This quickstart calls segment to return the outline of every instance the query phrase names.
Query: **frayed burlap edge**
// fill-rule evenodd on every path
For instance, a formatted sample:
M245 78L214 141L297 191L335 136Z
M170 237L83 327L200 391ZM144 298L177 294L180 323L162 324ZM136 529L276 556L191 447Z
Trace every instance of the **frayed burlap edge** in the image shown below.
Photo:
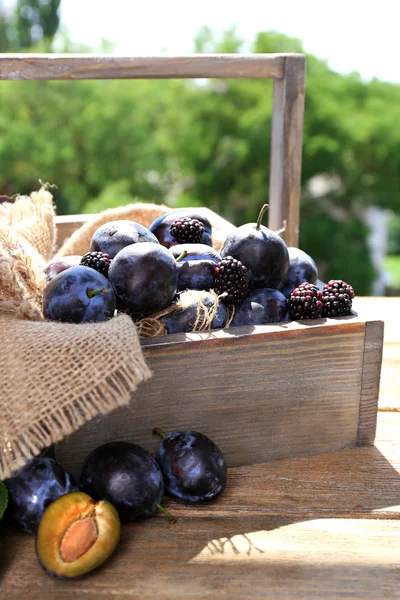
M8 376L6 387L13 386L13 390L4 389L3 393L15 401L3 409L0 443L0 481L8 478L20 468L29 459L37 455L45 448L61 440L95 417L105 415L118 408L130 404L131 396L137 389L138 385L148 380L153 375L141 352L137 352L139 342L136 328L129 316L121 315L104 323L80 325L55 323L22 321L0 313L0 326L3 338L3 350L7 353L4 361L0 365L0 379L4 380L1 371L5 370ZM120 355L114 358L116 367L94 385L88 385L84 392L75 396L73 392L62 391L62 401L49 403L43 407L42 413L36 421L27 423L30 419L29 410L29 402L25 403L25 397L20 400L24 405L24 410L17 410L18 399L15 392L20 389L21 378L30 380L36 365L26 362L24 355L20 357L20 364L14 362L13 355L19 357L18 340L30 336L32 349L24 348L25 353L32 356L33 361L35 340L49 339L49 332L59 336L60 343L54 352L54 362L62 351L63 345L68 344L68 333L65 340L59 335L71 328L71 339L75 339L76 330L83 334L86 330L91 337L107 332L116 342ZM103 352L95 356L91 355L83 366L77 367L78 374L98 363L106 362L108 358L107 353ZM50 373L43 373L39 376L50 381L54 379ZM20 365L25 365L25 370L20 372ZM76 355L81 356L81 346ZM47 380L42 385L47 387Z
M17 233L0 229L0 312L15 313L18 318L33 320L42 320L42 298L45 285L45 280L43 269L46 263L35 249L23 238L19 237Z
M92 391L84 397L80 396L74 402L59 409L55 409L38 423L20 432L17 438L11 443L5 437L3 450L0 460L0 480L5 480L16 472L31 458L38 455L42 450L63 439L67 436L77 431L77 429L97 416L106 415L116 409L130 404L131 394L137 390L136 374L139 370L141 378L140 382L144 382L152 376L151 371L144 377L145 363L136 369L132 365L119 368L108 376L107 381L100 384Z
M37 191L32 192L29 196L17 196L13 202L5 202L0 205L0 228L4 231L8 231L11 235L20 240L22 238L26 240L42 258L43 262L47 262L53 255L56 240L55 211L52 194L48 191L47 187L43 186Z
M0 311L11 315L15 314L18 318L32 320L42 320L42 296L45 285L45 277L43 272L48 259L52 256L55 245L56 230L54 221L55 213L52 194L43 186L40 190L32 192L30 196L17 196L13 202L4 202L0 206Z

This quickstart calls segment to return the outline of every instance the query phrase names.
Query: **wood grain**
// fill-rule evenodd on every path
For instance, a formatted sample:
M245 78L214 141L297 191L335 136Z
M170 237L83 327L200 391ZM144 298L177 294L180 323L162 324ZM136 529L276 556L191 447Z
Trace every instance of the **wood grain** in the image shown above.
M301 55L285 57L283 78L274 80L273 114L272 123L270 177L269 200L269 227L275 231L280 230L286 221L286 229L281 235L288 246L298 246L299 230L300 196L304 103L305 69L305 58Z
M230 466L247 465L271 460L337 450L356 445L359 422L360 393L364 347L365 323L355 317L344 321L332 319L311 325L292 323L279 326L261 326L254 328L234 328L201 334L173 335L143 341L143 352L154 374L152 379L141 386L133 396L130 408L122 408L105 417L96 419L56 445L56 457L75 474L87 455L95 446L117 439L135 442L154 452L159 442L150 433L156 425L168 431L190 428L204 432L221 447Z
M4 573L2 585L2 597L12 600L66 600L75 597L81 599L114 599L138 598L152 600L159 598L171 600L230 598L236 600L254 598L353 598L398 598L399 581L398 558L400 523L393 521L310 519L305 521L281 517L249 517L243 516L230 519L184 519L172 527L159 518L146 522L125 526L119 547L111 559L99 569L83 579L75 582L58 581L46 575L36 563L32 537L17 535L9 536L5 561L13 566Z
M362 372L358 436L358 445L373 444L375 437L380 380L382 360L384 324L382 321L367 321L365 331L364 352Z
M66 80L103 79L149 79L172 78L279 78L284 75L284 64L287 54L201 54L178 57L168 56L144 57L124 57L102 54L0 54L0 79L9 80Z
M0 594L9 600L69 600L74 597L89 599L160 598L182 600L220 597L241 600L252 598L356 598L397 598L400 580L398 557L400 545L400 448L398 442L400 431L400 414L381 413L378 424L377 447L367 447L309 457L272 462L267 464L229 469L229 485L216 502L205 506L189 507L166 501L167 505L179 518L173 527L159 513L151 520L124 525L121 542L115 555L97 571L76 582L58 581L46 575L36 563L33 536L12 532L4 527L0 532Z

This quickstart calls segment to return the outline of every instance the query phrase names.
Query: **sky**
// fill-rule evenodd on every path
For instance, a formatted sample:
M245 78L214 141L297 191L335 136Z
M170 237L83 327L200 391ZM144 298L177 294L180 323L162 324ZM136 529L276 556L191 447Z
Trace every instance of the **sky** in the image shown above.
M149 56L164 53L172 55L190 54L193 50L193 40L202 26L207 25L218 34L234 26L240 39L251 42L259 31L274 30L302 40L306 51L326 60L331 68L341 73L358 71L365 81L375 77L382 80L400 83L400 73L399 0L381 0L377 2L369 0L280 0L195 0L61 0L61 22L68 30L73 41L84 43L92 47L99 47L102 37L116 44L115 53L121 55Z

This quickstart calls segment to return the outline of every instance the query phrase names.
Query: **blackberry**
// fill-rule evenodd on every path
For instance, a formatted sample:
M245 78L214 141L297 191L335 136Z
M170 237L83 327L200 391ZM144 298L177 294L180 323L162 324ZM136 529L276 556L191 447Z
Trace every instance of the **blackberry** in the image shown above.
M201 239L205 229L203 223L197 219L188 217L181 217L183 218L178 218L173 221L170 227L170 232L177 242L181 243L199 243Z
M239 302L245 298L249 292L249 283L246 276L247 268L242 263L231 256L226 256L216 266L214 270L214 291L220 296L222 301L226 304L234 304Z
M305 282L296 288L291 294L287 301L289 309L290 316L292 320L314 319L322 317L323 302L322 301L322 292L313 284Z
M352 305L352 300L354 297L354 291L352 286L341 280L331 280L326 284L324 286L322 292L323 309L322 314L325 317L331 317L344 316L350 314Z
M80 264L81 265L89 267L97 271L106 277L108 276L108 272L111 261L109 255L98 251L94 251L85 254L82 258Z

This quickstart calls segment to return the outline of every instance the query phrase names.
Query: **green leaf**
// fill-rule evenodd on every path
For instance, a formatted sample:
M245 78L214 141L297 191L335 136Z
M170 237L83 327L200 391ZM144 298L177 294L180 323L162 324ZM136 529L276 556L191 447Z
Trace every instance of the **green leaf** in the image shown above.
M8 504L8 494L6 486L1 482L0 483L0 521Z

